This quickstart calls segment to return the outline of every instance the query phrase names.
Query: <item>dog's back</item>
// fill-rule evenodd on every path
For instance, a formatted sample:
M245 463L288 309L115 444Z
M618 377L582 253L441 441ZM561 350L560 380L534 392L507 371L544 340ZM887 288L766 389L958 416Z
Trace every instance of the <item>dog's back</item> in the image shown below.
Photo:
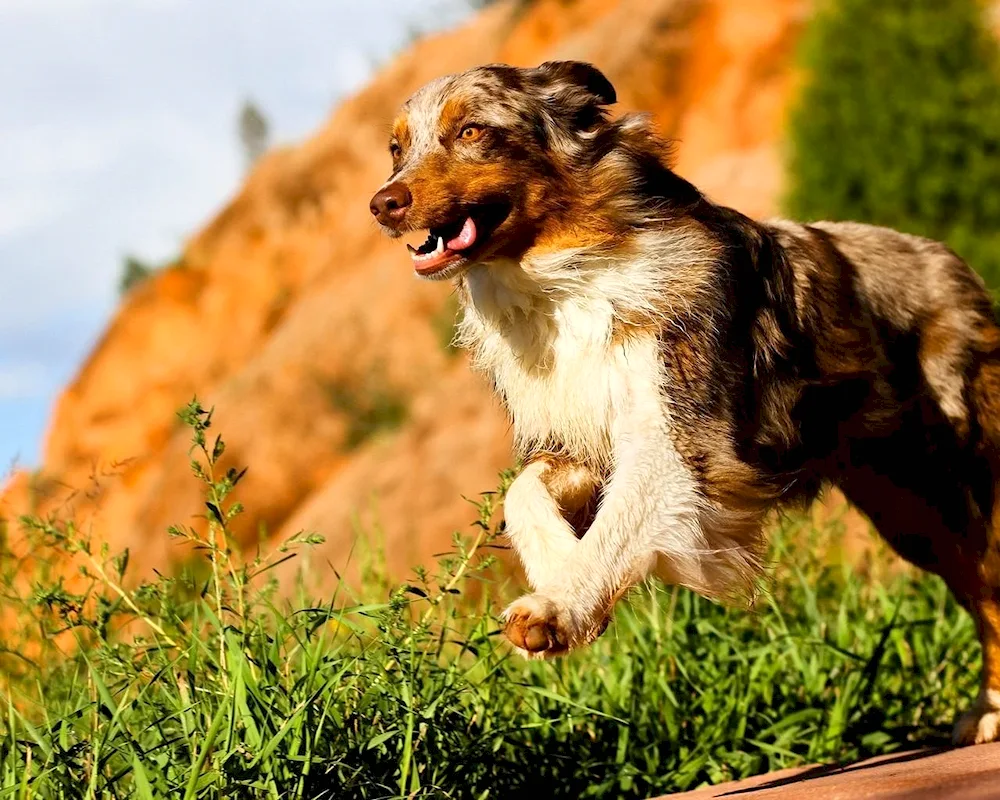
M785 381L795 381L801 394L786 423L799 426L797 462L785 465L789 472L810 466L828 481L853 483L858 464L871 471L873 458L878 458L880 473L897 477L900 488L921 486L923 495L940 482L942 469L954 481L967 481L979 472L977 503L988 518L993 503L988 461L1000 426L988 388L997 370L1000 333L994 320L990 297L981 279L953 252L938 242L870 225L822 222L807 225L773 220L762 226L773 233L780 249L776 259L787 264L793 286L785 301L791 305L801 339L787 361L789 377L776 370L772 387L779 391Z
M922 424L933 427L939 423L949 429L956 445L965 446L982 433L979 408L975 408L973 387L985 367L988 373L1000 342L989 295L979 275L941 243L879 227L854 223L815 222L809 225L771 220L761 225L778 243L771 274L764 279L777 282L773 273L787 270L788 275L772 293L790 325L785 337L791 340L778 346L789 354L775 376L777 385L790 378L806 393L822 395L825 388L837 388L826 409L798 409L795 420L822 427L822 418L837 422L840 437L875 438L892 432L901 417L920 407ZM801 438L815 440L835 435L806 431ZM816 441L819 448L834 442Z

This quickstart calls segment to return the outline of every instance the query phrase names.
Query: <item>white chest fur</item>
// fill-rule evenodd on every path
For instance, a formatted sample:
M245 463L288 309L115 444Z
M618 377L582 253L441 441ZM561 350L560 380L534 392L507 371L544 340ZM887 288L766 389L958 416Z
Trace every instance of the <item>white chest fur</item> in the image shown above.
M512 417L517 444L523 450L539 447L556 447L596 465L609 464L617 419L628 409L635 386L649 387L658 383L660 371L648 342L621 343L613 340L614 307L609 299L585 293L530 292L518 281L519 273L511 270L504 281L501 269L476 267L466 277L470 301L460 330L463 339L473 352L476 366L491 375Z
M600 508L591 527L578 544L571 530L566 538L573 558L558 557L559 570L549 573L561 592L595 608L653 569L665 579L717 597L751 587L756 571L760 516L730 511L706 500L698 481L676 448L668 382L656 330L670 325L701 296L708 272L701 266L714 249L691 231L664 230L637 236L629 248L604 256L567 251L517 264L495 263L471 268L463 279L465 314L459 330L460 340L471 350L476 366L490 375L509 410L521 451L539 447L559 447L572 457L608 471ZM514 528L520 518L524 535L545 530L547 523L538 521L538 504L525 503L523 493L515 492ZM646 330L623 340L614 336L616 320L648 320ZM548 520L558 528L549 505Z

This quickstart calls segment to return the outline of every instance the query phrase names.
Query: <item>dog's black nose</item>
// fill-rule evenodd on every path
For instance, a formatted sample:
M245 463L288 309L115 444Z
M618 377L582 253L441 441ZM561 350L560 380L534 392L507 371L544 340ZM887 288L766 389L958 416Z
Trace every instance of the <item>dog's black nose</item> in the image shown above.
M370 204L370 210L380 223L390 226L401 222L412 202L412 196L406 185L398 182L394 182L374 195Z

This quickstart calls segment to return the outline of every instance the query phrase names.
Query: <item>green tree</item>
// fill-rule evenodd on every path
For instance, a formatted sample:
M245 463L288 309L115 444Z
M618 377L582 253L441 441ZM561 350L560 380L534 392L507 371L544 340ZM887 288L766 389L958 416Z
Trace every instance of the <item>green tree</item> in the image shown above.
M884 225L946 241L982 274L994 289L1000 288L1000 50L985 24L983 6L975 0L831 0L820 7L802 48L806 82L790 118L789 213L803 219L850 219Z
M262 156L269 146L270 132L270 125L265 115L252 101L246 100L243 104L239 113L238 124L238 130L248 169Z
M154 272L155 268L132 256L127 256L124 261L122 273L119 283L119 290L121 294L125 294L132 288L142 282Z

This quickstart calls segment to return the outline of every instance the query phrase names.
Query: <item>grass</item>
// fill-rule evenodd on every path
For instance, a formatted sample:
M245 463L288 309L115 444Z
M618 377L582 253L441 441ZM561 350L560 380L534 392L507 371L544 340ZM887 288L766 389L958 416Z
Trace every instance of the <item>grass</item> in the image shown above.
M495 602L514 588L486 582L497 533L490 523L501 493L483 494L471 537L460 537L438 567L380 596L355 595L342 585L332 596L283 599L267 581L272 567L318 539L304 535L248 562L237 559L227 538L241 472L215 473L225 444L209 436L211 415L194 402L183 414L196 442L191 467L206 489L205 530L172 529L205 560L192 576L130 584L127 555L113 556L62 520L24 519L38 565L56 550L83 572L33 570L25 593L24 566L6 568L8 649L0 743L0 798L373 798L644 797L807 762L852 759L944 737L954 715L973 695L979 657L972 624L936 578L903 574L885 585L867 582L845 568L825 566L816 555L836 530L812 528L804 519L785 520L776 536L767 590L752 611L724 608L682 590L643 588L621 607L610 630L589 650L552 663L528 663L510 655L499 634Z

